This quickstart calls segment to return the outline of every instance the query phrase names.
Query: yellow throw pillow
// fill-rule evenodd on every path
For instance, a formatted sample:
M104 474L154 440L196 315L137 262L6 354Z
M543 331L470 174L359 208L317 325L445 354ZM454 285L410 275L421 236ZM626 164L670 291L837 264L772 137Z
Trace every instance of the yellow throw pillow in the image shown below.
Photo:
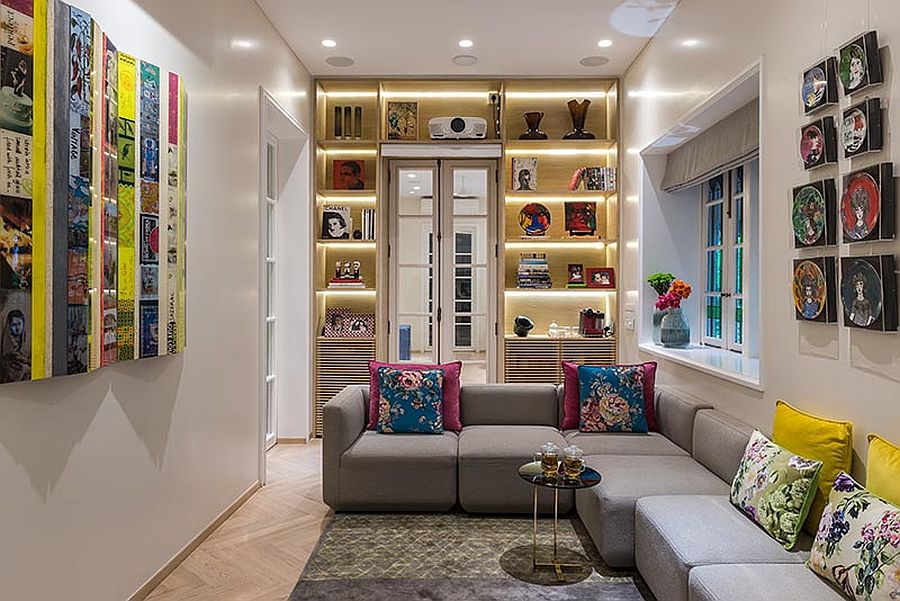
M895 505L900 506L900 448L875 434L869 434L868 439L869 443L867 455L867 475L866 488L874 494Z
M852 422L825 419L802 412L782 400L777 400L773 428L773 441L793 453L822 463L817 492L803 529L810 534L815 535L835 478L842 472L850 473L852 461Z

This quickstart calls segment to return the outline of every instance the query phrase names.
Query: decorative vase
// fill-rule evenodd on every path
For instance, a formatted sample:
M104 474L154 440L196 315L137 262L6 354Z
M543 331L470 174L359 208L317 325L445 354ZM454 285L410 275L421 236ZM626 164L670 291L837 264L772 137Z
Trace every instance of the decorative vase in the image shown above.
M666 315L666 312L655 309L652 317L653 321L653 340L654 344L661 346L662 345L661 338L661 326L663 317Z
M662 346L669 348L686 348L690 342L690 328L681 308L669 308L666 314L662 317L660 331L660 338Z
M591 102L589 99L585 99L580 102L574 99L567 103L573 123L573 131L565 135L563 139L595 139L596 136L592 133L584 131L584 128L587 112Z
M540 111L533 111L524 113L524 117L527 127L527 131L519 136L519 139L526 140L543 140L548 139L548 135L539 129L540 123L544 116L544 113Z
M513 332L520 337L527 337L528 334L535 326L534 322L528 317L523 315L519 315L514 319Z

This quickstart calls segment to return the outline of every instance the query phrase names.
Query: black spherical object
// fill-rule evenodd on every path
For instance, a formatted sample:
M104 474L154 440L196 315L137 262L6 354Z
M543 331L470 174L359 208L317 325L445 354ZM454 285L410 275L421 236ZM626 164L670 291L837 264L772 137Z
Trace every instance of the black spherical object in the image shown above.
M513 332L520 337L526 337L530 331L534 328L535 324L529 317L523 315L519 315L514 320Z

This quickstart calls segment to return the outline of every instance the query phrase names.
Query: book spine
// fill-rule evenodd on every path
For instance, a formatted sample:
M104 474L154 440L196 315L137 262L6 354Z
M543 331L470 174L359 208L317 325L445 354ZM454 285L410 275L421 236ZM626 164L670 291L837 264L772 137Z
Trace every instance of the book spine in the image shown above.
M358 140L361 139L362 131L362 118L363 110L361 106L356 106L355 109L354 129L354 138Z
M334 139L342 139L342 106L334 106Z

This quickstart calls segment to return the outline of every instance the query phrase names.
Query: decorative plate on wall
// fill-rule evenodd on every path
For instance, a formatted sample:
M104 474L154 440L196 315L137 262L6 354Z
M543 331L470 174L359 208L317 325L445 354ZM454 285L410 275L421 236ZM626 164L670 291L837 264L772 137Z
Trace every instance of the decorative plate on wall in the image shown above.
M882 111L879 98L870 98L843 111L841 127L841 143L846 159L871 151L878 151L882 149Z
M894 222L894 185L892 169L892 163L883 163L850 173L844 177L840 212L843 232L843 241L850 243L855 242L893 239L895 231Z
M792 225L794 233L794 246L797 248L836 245L836 188L834 179L826 179L793 188Z
M805 114L810 114L828 105L837 104L838 100L836 68L837 61L835 57L831 56L805 70L802 75L801 94L801 101Z
M841 260L841 295L844 319L844 326L882 331L897 331L897 309L896 280L893 255L881 255L879 256L844 257Z
M839 49L839 75L845 95L850 95L858 92L870 86L882 83L883 77L876 31L870 31L847 43Z
M808 170L827 164L837 162L836 137L834 118L829 115L812 122L801 128L801 132L799 144L799 152L804 168Z
M794 259L794 266L792 292L794 303L796 319L803 321L810 321L824 323L837 323L836 286L835 261L834 257L817 257L808 259Z

